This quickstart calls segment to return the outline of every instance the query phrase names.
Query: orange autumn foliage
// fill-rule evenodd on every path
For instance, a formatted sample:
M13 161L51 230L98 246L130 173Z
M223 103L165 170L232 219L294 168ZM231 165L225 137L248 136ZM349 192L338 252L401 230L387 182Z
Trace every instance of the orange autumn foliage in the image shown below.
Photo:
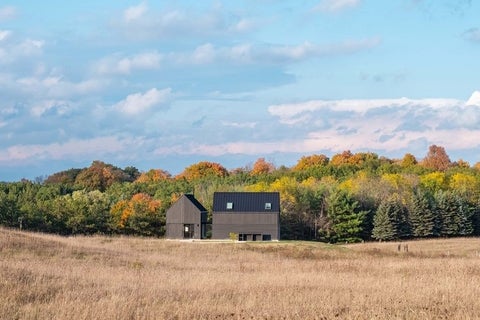
M141 174L137 179L135 182L139 183L156 182L164 180L167 180L171 178L171 175L167 171L159 169L153 169Z
M268 162L264 159L266 158L259 158L254 164L252 169L250 173L253 175L266 174L273 172L275 169L274 163Z
M112 215L117 216L118 220L117 224L119 228L124 228L128 220L131 216L136 215L155 214L157 210L161 208L161 201L153 199L150 195L143 193L137 193L129 200L122 200L113 205L111 211Z
M187 180L193 180L197 179L211 176L224 177L228 175L227 169L218 163L203 161L192 165L188 167L180 174L175 178L183 178Z

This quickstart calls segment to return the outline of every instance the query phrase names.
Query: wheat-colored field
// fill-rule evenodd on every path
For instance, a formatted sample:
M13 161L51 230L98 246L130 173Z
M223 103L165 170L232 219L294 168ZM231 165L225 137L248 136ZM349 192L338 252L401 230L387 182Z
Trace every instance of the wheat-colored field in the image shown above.
M238 243L182 242L155 239L112 237L72 237L68 238L0 229L0 319L476 319L480 318L480 239L452 239L408 242L408 252L404 252L404 244L398 252L398 243L374 243L340 246L304 242Z

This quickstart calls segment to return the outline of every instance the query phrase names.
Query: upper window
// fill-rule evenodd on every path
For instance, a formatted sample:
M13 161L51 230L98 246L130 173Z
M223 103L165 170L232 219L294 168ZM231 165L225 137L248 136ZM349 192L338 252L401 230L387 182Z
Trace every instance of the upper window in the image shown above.
M272 204L267 202L266 204L265 202L265 210L271 210L272 206Z
M228 210L232 210L233 208L233 202L227 202L226 205L226 209Z

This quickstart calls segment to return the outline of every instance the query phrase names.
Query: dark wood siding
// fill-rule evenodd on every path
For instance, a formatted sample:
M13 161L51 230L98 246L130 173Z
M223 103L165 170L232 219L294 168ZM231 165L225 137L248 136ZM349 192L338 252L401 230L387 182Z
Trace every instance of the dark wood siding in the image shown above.
M215 239L228 239L231 232L238 234L259 235L261 236L266 235L270 235L272 240L279 240L279 213L264 213L250 212L240 213L218 212L214 212L212 224L212 237Z
M279 235L280 197L278 192L214 192L214 198L212 219L212 237L215 239L227 239L232 232L238 234L240 239L257 240L265 239L279 240Z
M207 210L191 195L184 195L167 210L166 217L166 237L169 239L184 239L184 225L188 224L194 225L194 239L201 239L202 235L201 233L202 227L202 223L207 223Z

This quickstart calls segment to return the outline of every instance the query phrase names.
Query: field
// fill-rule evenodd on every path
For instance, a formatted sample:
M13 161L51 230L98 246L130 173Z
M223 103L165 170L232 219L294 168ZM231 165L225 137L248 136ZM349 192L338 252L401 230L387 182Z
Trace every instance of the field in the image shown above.
M343 246L304 242L254 243L217 243L168 241L156 239L117 237L61 237L0 229L0 319L476 319L480 318L480 238L414 241L402 244L398 252L398 243L371 243Z

